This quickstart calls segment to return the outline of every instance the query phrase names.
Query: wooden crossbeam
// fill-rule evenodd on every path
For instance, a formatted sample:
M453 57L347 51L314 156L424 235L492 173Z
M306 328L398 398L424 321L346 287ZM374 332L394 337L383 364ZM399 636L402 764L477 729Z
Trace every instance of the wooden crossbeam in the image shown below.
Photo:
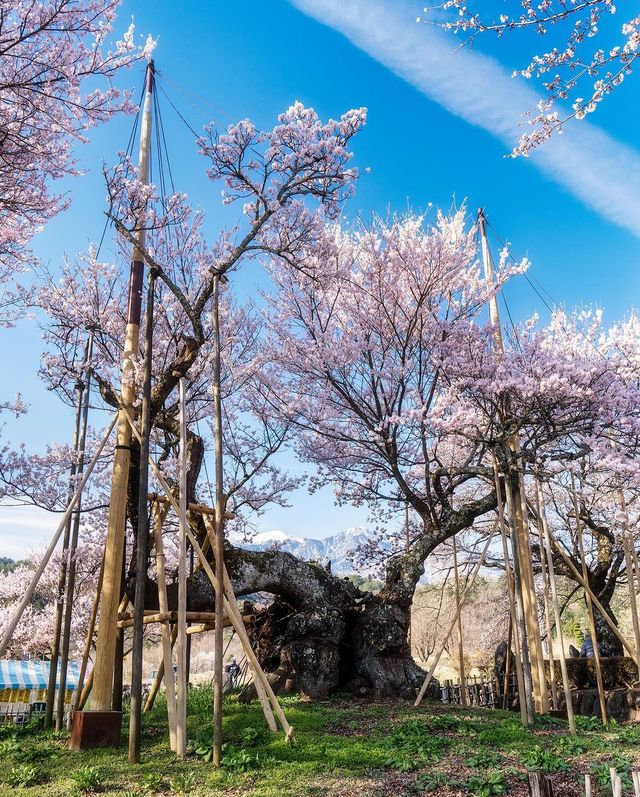
M205 515L215 516L216 509L202 504L190 502L188 505L188 511ZM156 501L160 503L165 503L172 504L172 501L165 496L155 493L149 493L148 497L150 501ZM225 520L232 520L236 519L235 513L229 512L225 512Z

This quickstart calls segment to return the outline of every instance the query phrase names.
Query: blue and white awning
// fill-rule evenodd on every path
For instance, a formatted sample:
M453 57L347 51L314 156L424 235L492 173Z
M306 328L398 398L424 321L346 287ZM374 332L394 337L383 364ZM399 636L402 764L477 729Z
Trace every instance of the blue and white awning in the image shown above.
M0 660L0 689L25 689L38 690L47 688L51 663L47 661L32 660L28 661L14 660ZM77 662L70 662L67 671L67 689L75 690L78 684L79 668ZM56 687L59 687L59 670Z

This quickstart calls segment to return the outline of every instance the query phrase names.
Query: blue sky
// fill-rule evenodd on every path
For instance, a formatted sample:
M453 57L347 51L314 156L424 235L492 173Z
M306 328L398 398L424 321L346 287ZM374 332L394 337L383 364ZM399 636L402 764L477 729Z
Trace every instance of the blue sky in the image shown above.
M267 4L238 0L212 3L124 0L119 21L123 30L133 15L138 31L160 37L155 56L164 89L195 129L212 120L222 127L240 118L251 117L258 125L271 126L276 115L297 99L313 107L323 116L336 116L348 108L364 105L370 110L367 127L355 140L356 165L368 168L347 208L349 214L425 209L429 202L446 208L467 199L471 211L482 205L495 229L512 243L514 254L530 256L533 274L556 301L564 304L595 303L605 308L609 318L616 318L638 303L640 216L640 153L636 148L640 101L640 82L633 77L586 123L575 123L554 146L528 160L506 158L519 116L536 86L521 86L507 77L542 40L485 40L462 52L431 27L414 23L424 4L404 0L272 0ZM104 201L100 164L114 162L117 150L125 148L132 120L125 117L91 133L91 143L77 151L86 176L65 182L74 202L69 210L49 225L33 244L38 254L55 269L65 252L73 254L102 233ZM28 321L3 334L2 383L4 397L21 390L32 410L26 419L8 421L3 436L41 450L46 443L69 438L72 429L68 410L38 384L37 371L42 346L37 324ZM190 133L160 95L176 186L209 212L212 236L223 218L219 205L219 190L204 177L205 162L196 154ZM279 528L291 534L323 537L365 520L363 512L333 506L329 490L311 497L297 493L291 510L272 510L259 521L260 530ZM4 508L0 512L0 554L16 555L49 536L48 518ZM509 306L516 319L545 309L524 280L507 288ZM249 267L239 275L243 290L252 291L261 277ZM143 68L124 75L121 82L139 92Z

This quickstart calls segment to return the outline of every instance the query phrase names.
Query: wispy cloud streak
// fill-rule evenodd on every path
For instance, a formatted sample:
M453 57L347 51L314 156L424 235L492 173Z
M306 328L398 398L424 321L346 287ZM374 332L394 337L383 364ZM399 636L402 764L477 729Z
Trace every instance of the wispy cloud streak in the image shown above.
M522 79L513 79L508 71L492 58L471 50L457 48L451 36L438 29L415 23L416 5L394 0L291 0L294 6L321 22L341 32L355 45L452 113L489 132L505 143L507 152L513 147L522 131L522 113L535 107L541 97ZM640 155L588 122L578 122L564 136L556 136L532 155L530 160L556 182L612 222L640 237Z

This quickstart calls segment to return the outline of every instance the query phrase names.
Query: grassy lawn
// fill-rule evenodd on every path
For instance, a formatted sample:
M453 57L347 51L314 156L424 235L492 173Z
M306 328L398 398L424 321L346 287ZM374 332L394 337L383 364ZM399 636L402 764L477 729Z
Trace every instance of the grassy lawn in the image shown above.
M226 700L224 721L225 749L224 770L216 771L204 758L211 745L212 691L200 686L190 691L189 720L190 752L187 760L179 763L168 749L165 706L161 699L145 721L143 737L143 763L133 767L126 762L126 739L121 749L73 753L66 748L66 735L0 727L0 796L61 796L99 793L103 795L225 795L239 797L373 797L436 794L442 796L526 795L526 769L536 769L551 773L560 795L583 795L578 785L583 773L590 770L608 794L608 767L614 764L630 786L630 768L640 765L640 726L614 726L604 732L594 718L578 718L580 732L574 739L567 734L564 723L543 717L534 731L521 728L517 714L489 710L456 710L429 703L417 710L405 701L373 703L346 698L311 704L287 697L282 702L297 739L293 745L286 744L282 734L270 735L265 728L259 705L243 706L234 695Z

